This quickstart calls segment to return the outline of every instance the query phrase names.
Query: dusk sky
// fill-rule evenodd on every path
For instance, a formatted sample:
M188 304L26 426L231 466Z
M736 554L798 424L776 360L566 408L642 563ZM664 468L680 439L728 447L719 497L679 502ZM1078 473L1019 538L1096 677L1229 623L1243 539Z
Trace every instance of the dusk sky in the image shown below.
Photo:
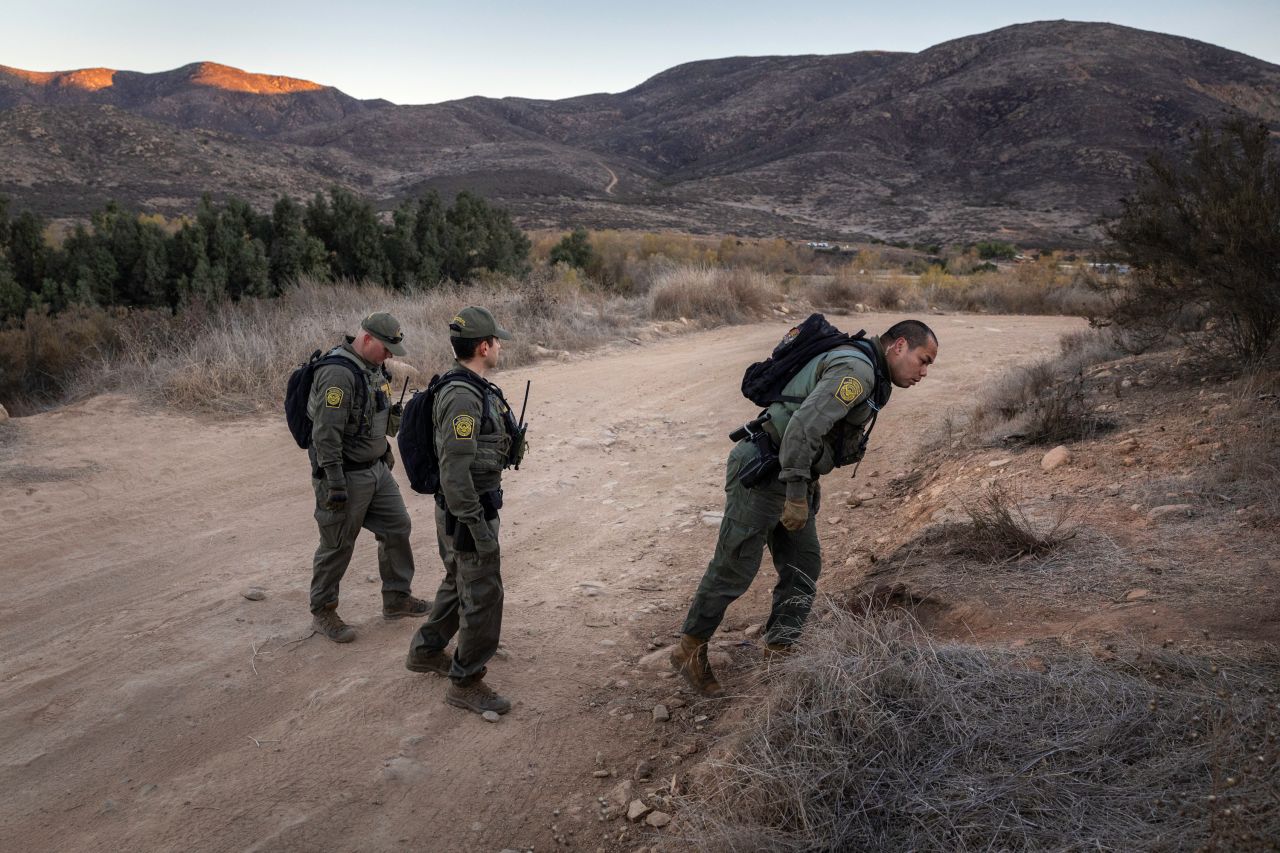
M584 1L439 3L384 0L363 3L221 0L197 4L80 0L11 4L0 32L0 64L40 71L96 67L156 72L198 61L214 61L254 72L285 75L331 85L359 98L381 97L399 103L430 103L473 95L560 98L589 93L623 91L672 66L689 61L739 55L829 54L868 50L919 51L940 42L1017 23L1050 19L1103 21L1199 39L1280 64L1280 3L1275 0L1226 0L1222 2L970 2L847 3L801 0L785 3L652 0L642 4L610 4Z

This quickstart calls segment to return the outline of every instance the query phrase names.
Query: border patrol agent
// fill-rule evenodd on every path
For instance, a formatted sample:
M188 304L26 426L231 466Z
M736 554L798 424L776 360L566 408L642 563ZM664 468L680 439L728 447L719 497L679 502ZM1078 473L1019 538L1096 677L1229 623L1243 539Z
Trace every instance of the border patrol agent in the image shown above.
M682 641L671 653L672 665L703 695L718 696L723 692L707 661L707 643L720 624L729 605L747 591L758 571L766 546L771 554L778 577L765 630L766 656L787 653L799 635L812 605L822 560L815 521L820 501L818 478L837 467L861 461L863 427L888 400L891 389L886 381L876 382L877 373L904 389L923 379L937 355L937 336L922 322L909 320L893 325L884 335L867 339L874 345L878 365L854 345L840 346L814 357L790 379L783 391L787 398L801 401L772 403L764 428L778 454L780 470L776 476L747 488L738 477L757 455L757 446L747 439L738 442L729 455L726 472L726 502L715 551L696 592L682 628Z
M432 420L440 480L435 516L438 547L446 571L429 617L412 639L406 665L410 670L449 676L452 683L445 696L449 704L479 713L509 711L512 704L485 684L486 665L498 649L504 600L498 539L502 470L519 463L526 445L501 391L484 377L498 365L502 342L513 338L484 307L466 307L448 324L457 361L453 369L441 377L434 401ZM452 657L443 651L455 634L458 640Z
M352 360L364 380L364 388L357 388L354 372L342 365L328 364L315 369L307 410L313 422L312 441L309 451L316 502L315 516L321 539L314 556L310 603L316 630L334 642L345 643L355 640L355 631L338 616L339 584L347 569L361 527L371 530L377 539L384 619L423 615L430 604L409 594L415 567L409 543L411 522L392 471L395 459L386 437L398 431L399 416L391 402L390 378L383 364L389 357L405 355L400 324L388 313L374 313L363 319L359 333L329 353Z

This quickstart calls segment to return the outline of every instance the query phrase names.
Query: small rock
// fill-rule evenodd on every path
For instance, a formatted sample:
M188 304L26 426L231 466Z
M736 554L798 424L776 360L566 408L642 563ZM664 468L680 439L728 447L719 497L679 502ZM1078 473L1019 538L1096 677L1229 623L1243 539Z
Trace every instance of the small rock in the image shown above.
M856 498L859 503L865 503L873 500L876 496L874 492L866 491L868 492L862 492L856 495Z
M635 778L640 779L648 779L652 774L653 770L653 766L651 762L647 760L642 760L638 765L635 772Z
M659 811L654 811L646 817L645 822L650 826L656 828L661 828L671 824L671 817L666 813Z
M723 517L723 512L705 512L701 514L701 520L704 525L711 527L720 527Z
M1006 458L1002 459L994 460L987 463L987 468L998 468L1010 463L1012 459Z
M633 782L629 779L621 782L613 788L610 791L606 796L607 801L616 805L620 808L625 808L635 797Z
M683 707L687 704L683 698L677 697L670 697L662 703L670 709L673 709Z
M670 714L667 707L661 704L657 704L652 710L652 715L655 722L666 722L670 720Z
M631 822L635 822L652 810L650 806L646 805L642 800L637 798L630 802L627 812L627 819Z
M259 587L249 587L242 592L242 596L246 599L252 601L260 601L266 599L265 591Z
M1110 497L1115 497L1120 495L1122 487L1120 483L1113 483L1111 484L1107 484L1104 488L1104 495Z
M670 658L671 646L664 646L644 656L639 661L637 666L641 669L651 671L671 669Z
M1171 504L1152 508L1148 511L1148 515L1152 520L1175 516L1192 517L1194 508L1191 504Z
M0 424L8 422L10 418L9 414L3 405L0 405Z
M1149 595L1149 590L1142 588L1135 588L1130 590L1125 594L1124 599L1126 601L1132 601L1141 599Z
M497 712L491 710L483 712L482 718L488 722L493 723L498 723L501 717Z
M1040 464L1043 471L1049 472L1072 461L1072 455L1068 449L1063 445L1059 445L1049 451L1043 456Z
M610 770L604 769L600 769L593 771L593 777L598 778L607 778L612 775Z

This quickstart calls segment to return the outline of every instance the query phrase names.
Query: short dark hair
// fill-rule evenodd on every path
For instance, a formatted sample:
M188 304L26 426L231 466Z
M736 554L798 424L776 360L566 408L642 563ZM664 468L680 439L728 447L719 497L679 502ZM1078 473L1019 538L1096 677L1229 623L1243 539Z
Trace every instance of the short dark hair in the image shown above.
M931 338L935 345L939 342L937 336L929 326L918 320L909 319L894 323L881 337L886 343L890 343L900 338L906 338L910 349L926 345Z
M480 343L487 341L491 343L496 339L493 335L479 338L469 338L451 337L450 339L453 350L458 360L465 361L474 357Z

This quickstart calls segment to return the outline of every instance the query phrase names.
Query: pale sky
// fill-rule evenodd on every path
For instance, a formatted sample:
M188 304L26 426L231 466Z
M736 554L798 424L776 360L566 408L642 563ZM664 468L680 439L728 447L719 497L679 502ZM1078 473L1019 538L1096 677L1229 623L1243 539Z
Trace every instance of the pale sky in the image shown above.
M711 2L659 0L628 4L578 0L441 2L393 0L342 3L331 0L208 0L202 3L83 0L8 3L0 27L0 64L40 71L96 67L151 72L167 70L196 61L214 61L254 72L297 77L336 87L357 98L384 98L400 104L431 103L469 96L550 98L625 90L670 67L688 61L746 55L836 54L865 50L918 51L947 40L1024 22L1054 19L1102 21L1199 39L1280 65L1280 0L1057 2L844 2L817 0Z

